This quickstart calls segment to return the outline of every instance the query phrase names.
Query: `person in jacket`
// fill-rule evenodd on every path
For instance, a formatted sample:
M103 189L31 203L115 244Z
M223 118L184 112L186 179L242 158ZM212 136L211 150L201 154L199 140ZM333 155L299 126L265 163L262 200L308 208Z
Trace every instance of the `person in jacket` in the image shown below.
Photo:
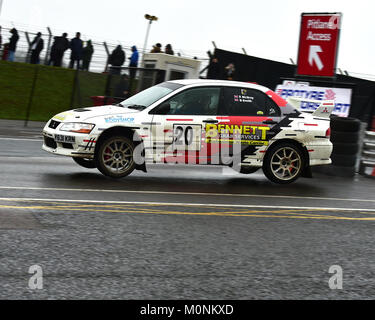
M160 43L156 43L158 44L154 45L152 51L151 49L151 53L159 53L163 52L161 51L162 45Z
M61 67L64 54L67 49L69 49L70 45L69 41L67 38L67 33L63 33L62 36L58 37L54 37L54 42L51 48L50 59L49 65L50 63L54 66Z
M94 49L91 40L88 40L86 45L83 49L82 56L82 70L87 71L89 71L89 68L93 53L94 53Z
M211 61L208 67L207 77L205 78L210 79L219 79L220 75L220 67L218 59L216 57L212 57Z
M13 27L10 31L10 32L12 35L9 42L8 61L14 61L15 52L16 52L17 43L19 39L18 31L14 28Z
M113 51L110 56L109 59L109 64L112 66L111 69L110 68L112 74L119 74L122 72L121 71L120 67L124 64L125 60L125 53L122 49L122 45L118 45Z
M233 80L235 76L235 65L233 63L229 63L225 68L226 80Z
M80 69L80 63L82 59L83 43L83 42L80 38L81 35L78 31L76 34L76 37L71 40L70 45L71 52L69 68L73 69L75 64L77 65L77 69Z
M172 48L171 44L167 44L165 47L165 53L170 55L174 55L174 52Z
M137 68L138 66L139 54L137 50L136 46L132 46L131 48L132 54L130 58L129 57L130 61L129 66L131 68ZM130 79L134 79L136 74L136 69L129 69Z
M42 35L39 31L36 36L31 43L30 49L31 47L31 54L30 63L33 64L39 64L40 62L40 57L39 59L40 53L44 47L44 42L42 38L41 37Z

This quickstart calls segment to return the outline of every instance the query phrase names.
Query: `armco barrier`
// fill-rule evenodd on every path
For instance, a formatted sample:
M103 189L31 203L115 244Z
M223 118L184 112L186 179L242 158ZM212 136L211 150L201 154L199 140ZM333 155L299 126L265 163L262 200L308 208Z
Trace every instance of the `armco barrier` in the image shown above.
M368 177L375 178L375 132L371 131L366 131L364 140L359 172L360 174Z

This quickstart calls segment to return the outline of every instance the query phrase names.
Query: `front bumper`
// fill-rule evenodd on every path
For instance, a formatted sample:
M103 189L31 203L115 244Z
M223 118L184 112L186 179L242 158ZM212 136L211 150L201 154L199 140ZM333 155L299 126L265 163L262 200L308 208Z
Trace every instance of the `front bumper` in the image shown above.
M59 126L55 129L49 127L49 121L43 130L43 144L42 149L48 152L53 154L72 157L93 158L97 139L97 135L89 134L84 134L61 131L57 128L61 127ZM74 141L69 141L62 142L58 140L56 136L73 137Z

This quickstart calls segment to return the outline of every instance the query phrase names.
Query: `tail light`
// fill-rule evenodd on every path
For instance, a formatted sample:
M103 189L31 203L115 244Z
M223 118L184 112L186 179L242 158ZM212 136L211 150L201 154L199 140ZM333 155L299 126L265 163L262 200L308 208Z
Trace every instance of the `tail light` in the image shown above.
M330 138L331 134L331 130L330 127L326 130L326 134L325 134L327 138Z

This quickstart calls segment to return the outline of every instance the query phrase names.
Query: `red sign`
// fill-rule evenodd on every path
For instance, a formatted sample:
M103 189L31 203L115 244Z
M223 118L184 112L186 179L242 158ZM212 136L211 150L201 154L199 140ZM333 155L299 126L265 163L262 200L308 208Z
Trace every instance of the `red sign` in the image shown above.
M339 35L341 23L341 13L303 13L301 17L301 25L298 58L297 74L301 75L318 76L333 77L335 73L337 53L338 49Z

